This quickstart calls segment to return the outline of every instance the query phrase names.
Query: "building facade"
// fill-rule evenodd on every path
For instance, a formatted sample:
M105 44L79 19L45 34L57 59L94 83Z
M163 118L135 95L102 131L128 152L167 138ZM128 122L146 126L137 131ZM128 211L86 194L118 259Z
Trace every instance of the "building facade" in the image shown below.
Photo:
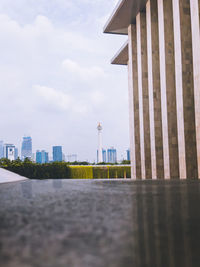
M19 153L18 148L15 147L15 160L19 158Z
M4 146L3 141L0 141L0 158L3 158L4 156Z
M21 159L24 160L25 158L29 158L31 161L32 157L32 138L30 137L23 137L22 143L21 154Z
M14 145L12 144L4 144L4 158L6 158L12 161L16 159L15 156L16 158L16 149Z
M97 163L101 163L102 162L106 163L107 162L106 151L105 149L102 149L102 161L99 160L99 150L97 150Z
M126 151L127 155L127 160L130 161L130 149L129 149Z
M117 161L117 152L115 148L111 147L111 148L107 150L107 162L110 163L116 163Z
M61 162L63 160L62 157L62 146L53 146L53 161L56 162Z
M104 149L102 149L102 152L103 162L107 162L106 154L106 150Z
M130 144L132 179L173 179L200 178L200 23L199 16L200 0L121 0L117 6L104 29L104 33L125 34L129 38L113 59L112 64L128 65L129 97Z
M49 161L49 159L48 152L47 152L44 150L41 151L37 150L36 153L36 163L42 164L50 162Z

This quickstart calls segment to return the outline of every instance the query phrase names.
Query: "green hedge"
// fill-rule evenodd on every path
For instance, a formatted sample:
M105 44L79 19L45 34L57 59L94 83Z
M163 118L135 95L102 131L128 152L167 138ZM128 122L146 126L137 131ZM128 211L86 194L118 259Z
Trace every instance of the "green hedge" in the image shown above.
M131 170L130 166L110 166L109 169L109 177L112 178L131 178Z
M109 178L109 168L106 166L101 167L103 166L94 166L93 169L93 178L96 179L104 179Z
M31 179L96 179L119 178L131 178L131 171L130 166L119 166L121 165L113 166L75 166L71 166L64 162L57 162L45 164L40 164L34 163L28 160L26 160L23 162L19 160L14 161L10 161L6 159L0 159L0 167L1 167Z
M70 166L69 168L70 170L70 174L68 178L73 179L93 179L93 167L89 166Z

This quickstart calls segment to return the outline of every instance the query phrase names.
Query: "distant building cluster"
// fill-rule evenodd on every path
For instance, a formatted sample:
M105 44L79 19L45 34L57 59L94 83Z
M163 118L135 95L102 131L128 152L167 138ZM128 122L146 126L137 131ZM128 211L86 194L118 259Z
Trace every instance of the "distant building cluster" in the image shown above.
M18 158L18 149L12 144L4 144L4 142L2 141L0 141L0 158L6 158L10 160L14 160Z
M64 155L62 150L62 146L53 146L52 149L52 157L51 161L49 158L49 154L47 151L43 150L37 150L35 154L33 153L32 144L32 139L30 136L26 136L22 138L21 153L21 157L19 154L18 148L13 144L9 144L5 143L2 141L0 141L0 159L2 158L6 158L12 161L18 159L18 158L22 160L23 161L26 159L28 159L35 162L40 164L52 162L58 162L65 161L65 155ZM76 161L78 156L73 154L73 155L72 159L75 155Z
M117 161L117 151L114 147L110 147L112 148L107 149L107 151L104 149L102 149L102 162L109 163L116 163ZM99 150L97 150L97 162L101 162L99 160Z
M102 132L103 128L101 123L99 122L97 126L98 136L98 141L97 158L97 163L117 163L117 150L113 147L107 149L107 151L103 148L102 143L103 145L102 138ZM130 149L129 149L125 152L127 152L127 160L130 161Z
M117 163L118 159L117 161L117 150L113 147L110 148L106 150L107 149L102 149L102 157L103 161L101 162L108 163ZM130 149L126 150L126 160L129 161L130 161ZM99 161L99 153L98 151L100 150L97 150L97 162L101 163Z

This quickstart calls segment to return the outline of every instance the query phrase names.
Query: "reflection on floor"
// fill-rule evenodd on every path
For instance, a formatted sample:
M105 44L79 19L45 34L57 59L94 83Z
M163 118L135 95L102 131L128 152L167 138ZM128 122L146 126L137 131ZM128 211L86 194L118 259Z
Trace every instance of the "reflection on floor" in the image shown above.
M111 180L103 181L47 180L49 181L28 181L11 184L0 185L0 264L5 267L31 266L108 267L149 267L200 267L200 261L200 181L194 181L115 181Z

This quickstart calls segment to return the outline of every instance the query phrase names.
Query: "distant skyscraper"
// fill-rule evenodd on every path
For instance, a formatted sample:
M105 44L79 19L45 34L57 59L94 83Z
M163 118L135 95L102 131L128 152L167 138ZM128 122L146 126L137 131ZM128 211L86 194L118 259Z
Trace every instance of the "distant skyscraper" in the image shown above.
M50 162L49 161L48 152L47 152L44 150L41 151L37 150L36 153L36 163L42 164Z
M53 161L55 162L56 161L61 162L62 160L62 146L53 146Z
M19 157L18 152L18 148L15 147L15 153L14 157L15 155L15 160L18 159L18 155Z
M125 152L127 152L127 160L130 161L130 149L129 149Z
M97 161L98 163L103 162L102 146L102 127L101 123L98 123L97 129L98 131L98 157Z
M104 148L102 151L103 158L103 162L106 162L106 150Z
M97 150L97 163L104 162L106 162L106 150L104 149L102 149L102 161L99 160L99 150Z
M42 162L42 155L41 151L37 150L36 153L36 163L37 163L41 164Z
M3 141L0 141L0 158L3 158L4 156L4 150Z
M107 150L107 162L112 163L116 163L117 161L117 153L116 148L115 150L112 146L111 148Z
M15 160L15 146L12 144L4 144L4 157L12 161Z
M21 157L23 161L26 158L32 159L32 138L30 137L23 137L21 152Z

